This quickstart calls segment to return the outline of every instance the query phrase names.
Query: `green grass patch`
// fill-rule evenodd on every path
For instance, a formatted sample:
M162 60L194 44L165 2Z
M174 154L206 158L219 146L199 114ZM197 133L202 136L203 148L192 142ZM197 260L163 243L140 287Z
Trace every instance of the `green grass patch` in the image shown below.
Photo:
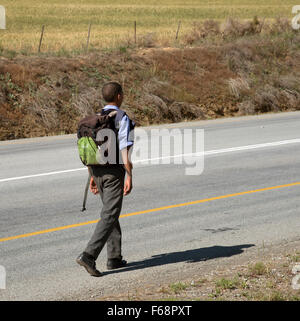
M239 280L235 278L234 279L230 279L222 278L220 280L216 281L216 288L217 288L225 290L232 290L238 288L238 287L240 284Z
M263 275L268 273L268 270L266 266L263 262L258 262L254 264L249 266L249 270L250 274L255 276L256 275Z
M172 291L176 294L177 294L187 289L188 287L188 285L184 283L180 282L176 282L178 283L169 284L171 285L169 286Z

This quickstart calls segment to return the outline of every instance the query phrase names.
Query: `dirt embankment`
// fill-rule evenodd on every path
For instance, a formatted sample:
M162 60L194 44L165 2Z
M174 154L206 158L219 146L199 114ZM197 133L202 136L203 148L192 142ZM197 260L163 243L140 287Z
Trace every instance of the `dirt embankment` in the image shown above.
M123 107L138 125L144 125L231 116L300 109L300 34L290 30L290 26L283 25L280 30L271 31L267 34L261 34L262 22L250 25L230 25L228 34L220 31L215 23L209 22L200 26L195 25L194 31L186 40L186 46L179 48L123 48L110 52L95 52L76 57L20 56L0 59L0 140L50 135L75 133L78 120L84 116L102 108L101 86L109 80L117 80L123 85L126 97Z

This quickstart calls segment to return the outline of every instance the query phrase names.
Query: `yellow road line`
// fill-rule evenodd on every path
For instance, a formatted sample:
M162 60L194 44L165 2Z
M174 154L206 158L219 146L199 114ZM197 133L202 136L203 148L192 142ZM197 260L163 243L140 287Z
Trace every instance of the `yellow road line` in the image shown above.
M294 183L286 184L253 190L230 194L209 198L194 201L161 207L140 211L130 213L121 215L120 218L149 213L161 211L169 209L192 205L203 203L215 200L223 199L238 196L249 194L277 189L286 187L290 187L300 185L300 182L296 182ZM43 230L30 233L13 236L10 237L0 238L0 242L3 242L11 240L23 238L36 235L49 233L51 232L63 230L76 227L97 223L100 220L95 220L91 221L83 222L80 223L69 225Z

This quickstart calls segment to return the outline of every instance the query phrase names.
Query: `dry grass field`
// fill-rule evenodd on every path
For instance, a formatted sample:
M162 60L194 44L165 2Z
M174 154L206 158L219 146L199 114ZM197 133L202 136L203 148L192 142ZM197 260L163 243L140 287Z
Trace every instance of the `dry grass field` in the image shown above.
M138 44L143 44L145 35L155 37L155 41L163 45L173 45L179 20L181 24L179 42L182 35L190 32L194 23L211 19L224 22L227 18L251 19L255 16L269 20L280 16L290 18L292 17L292 6L296 4L294 0L191 0L187 1L179 0L117 0L113 2L106 0L68 0L64 1L56 0L1 0L0 4L6 8L7 24L7 30L0 30L0 45L3 49L24 53L22 54L36 53L38 48L42 25L45 25L45 32L42 47L42 52L62 52L69 51L80 52L86 45L89 24L92 23L90 43L90 48L113 48L134 42L134 21L137 21L137 38Z

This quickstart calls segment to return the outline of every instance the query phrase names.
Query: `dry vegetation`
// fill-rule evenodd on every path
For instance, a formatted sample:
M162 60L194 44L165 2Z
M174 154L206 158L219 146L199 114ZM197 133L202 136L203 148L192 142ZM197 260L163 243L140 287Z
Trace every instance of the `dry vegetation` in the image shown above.
M300 110L300 67L299 62L300 34L292 30L288 20L280 18L273 22L269 22L256 18L250 21L239 21L231 18L224 22L209 20L193 25L193 31L182 35L182 43L175 48L163 47L156 43L155 34L151 34L139 39L139 48L128 42L122 44L118 49L109 51L93 51L87 54L73 56L69 51L60 56L45 54L37 56L25 56L2 49L0 61L0 140L49 135L75 133L78 119L102 107L100 91L102 84L109 80L116 80L122 83L126 94L125 109L136 121L138 125L180 121L293 110Z

